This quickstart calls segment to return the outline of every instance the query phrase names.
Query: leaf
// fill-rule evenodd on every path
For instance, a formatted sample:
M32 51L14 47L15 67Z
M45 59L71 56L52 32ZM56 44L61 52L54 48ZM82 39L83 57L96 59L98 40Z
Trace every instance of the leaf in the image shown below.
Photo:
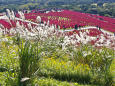
M3 67L0 67L0 72L4 72L8 70L7 69Z

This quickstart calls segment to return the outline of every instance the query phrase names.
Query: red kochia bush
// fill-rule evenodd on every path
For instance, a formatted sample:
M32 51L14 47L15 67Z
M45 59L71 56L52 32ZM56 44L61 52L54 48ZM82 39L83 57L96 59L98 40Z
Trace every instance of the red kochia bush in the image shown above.
M49 25L55 24L57 27L60 26L60 29L67 28L75 28L75 25L79 26L77 27L90 26L97 26L101 28L110 32L115 32L115 19L114 19L107 17L99 16L86 13L75 12L73 11L68 10L64 10L61 12L54 12L44 13L40 13L38 10L38 12L35 10L34 10L30 13L26 13L24 14L26 19L27 20L32 21L38 23L37 19L36 21L37 16L40 16L42 20L42 22L47 22L49 19ZM0 19L0 24L1 24L6 28L10 29L12 27L16 27L16 21L10 20L10 24L8 21L2 19L1 21ZM91 34L95 35L100 33L97 31L95 32L94 30L90 32L90 35L93 35ZM25 27L29 28L26 22L18 21L21 23L19 24L24 24ZM19 14L16 14L16 17L20 17ZM36 12L38 13L33 13ZM34 26L33 24L32 26Z
M10 23L3 19L0 19L0 25L1 23L4 27L5 28L10 29L12 27Z
M79 26L85 26L87 25L92 26L96 26L100 27L105 30L112 32L115 32L115 19L114 19L107 17L99 16L86 13L75 12L73 11L65 10L61 12L53 12L45 13L41 13L38 11L37 13L33 13L37 10L33 10L32 13L25 14L26 19L31 19L29 20L35 21L37 16L41 16L43 22L46 21L47 23L48 19L50 21L50 25L53 24L57 25L58 26L59 24L60 28L64 28L62 27L65 26L65 28L74 28L76 24Z

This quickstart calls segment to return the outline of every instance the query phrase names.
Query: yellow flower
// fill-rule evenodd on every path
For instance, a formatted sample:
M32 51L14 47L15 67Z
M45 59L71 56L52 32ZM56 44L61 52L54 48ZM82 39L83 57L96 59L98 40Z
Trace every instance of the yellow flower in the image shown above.
M75 83L75 86L78 86L78 83Z

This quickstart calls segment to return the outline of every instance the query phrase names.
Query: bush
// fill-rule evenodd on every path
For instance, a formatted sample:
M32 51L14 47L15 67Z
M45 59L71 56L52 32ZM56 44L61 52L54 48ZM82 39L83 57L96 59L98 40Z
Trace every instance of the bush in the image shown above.
M40 56L39 55L40 49L38 49L37 43L32 44L28 41L24 42L26 43L21 42L23 43L19 46L19 58L20 56L19 61L20 67L19 76L19 86L24 86L27 84L25 83L21 83L20 80L23 78L27 78L25 77L32 78L32 75L33 77L38 69L39 71L39 62Z
M100 84L103 86L111 86L112 82L113 82L113 78L110 72L110 67L112 63L114 56L114 51L106 48L97 49L91 46L87 45L83 45L76 49L69 52L73 53L72 55L73 61L77 64L88 64L90 69L91 70L94 77L92 77L92 81L94 82L91 83ZM94 81L93 80L94 78ZM96 83L97 82L99 83Z

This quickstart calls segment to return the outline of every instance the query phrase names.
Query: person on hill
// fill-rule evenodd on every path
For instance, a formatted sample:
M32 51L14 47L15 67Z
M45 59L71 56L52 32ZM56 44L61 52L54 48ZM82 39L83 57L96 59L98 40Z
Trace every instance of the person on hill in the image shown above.
M81 28L81 25L79 25L79 28Z
M100 30L101 30L100 26L99 29Z
M57 30L60 30L60 26L58 25L56 26L58 27Z
M41 21L41 24L43 24L43 21Z
M98 26L96 26L98 30L100 30L102 29Z
M66 29L64 24L63 27L64 31Z
M96 26L97 28L99 27L97 26Z
M78 28L77 23L75 26L76 31Z

